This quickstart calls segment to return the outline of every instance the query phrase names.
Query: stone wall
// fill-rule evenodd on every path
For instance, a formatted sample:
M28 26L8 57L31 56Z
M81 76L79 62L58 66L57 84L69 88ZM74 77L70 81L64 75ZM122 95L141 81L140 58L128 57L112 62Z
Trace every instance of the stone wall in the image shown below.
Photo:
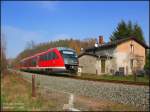
M116 50L118 53L122 53L129 54L131 60L132 57L135 61L135 67L138 69L143 69L143 68L145 64L145 52L146 52L144 47L135 41L134 40L130 40L125 42L121 44L119 44L116 49ZM133 49L131 49L131 44L133 47ZM138 63L138 62L140 62L139 66Z
M96 74L97 70L96 72L96 68L97 58L93 56L85 55L79 58L79 67L81 68L81 72L84 73Z

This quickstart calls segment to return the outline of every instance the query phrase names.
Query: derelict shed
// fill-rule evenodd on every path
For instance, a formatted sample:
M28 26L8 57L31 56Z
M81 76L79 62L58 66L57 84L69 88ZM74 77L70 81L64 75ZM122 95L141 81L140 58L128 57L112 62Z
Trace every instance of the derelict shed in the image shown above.
M83 73L96 74L100 74L98 75L108 73L109 69L112 67L110 62L112 59L112 58L105 55L101 56L96 55L94 54L88 53L84 53L78 56L79 62L79 67L81 68L81 72Z
M97 74L96 68L96 64L97 62L98 56L96 55L85 53L83 54L82 54L78 56L79 60L80 64L79 62L79 67L81 67L82 73L88 73L93 74Z

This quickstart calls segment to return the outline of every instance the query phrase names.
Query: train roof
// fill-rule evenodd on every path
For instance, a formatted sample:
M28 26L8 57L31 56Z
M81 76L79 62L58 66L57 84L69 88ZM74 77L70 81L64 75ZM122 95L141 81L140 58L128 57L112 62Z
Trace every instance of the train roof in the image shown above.
M20 61L22 61L33 58L40 55L45 53L49 51L49 49L46 51L42 51L44 52L37 53L31 56L25 57L27 58L24 58Z
M49 51L54 49L58 49L59 51L62 50L70 50L75 52L75 50L70 48L64 47L54 47L56 48L52 48L48 49L45 51L38 53L35 54L31 56L25 58L20 61L22 61L32 58L33 58L37 56L41 55Z

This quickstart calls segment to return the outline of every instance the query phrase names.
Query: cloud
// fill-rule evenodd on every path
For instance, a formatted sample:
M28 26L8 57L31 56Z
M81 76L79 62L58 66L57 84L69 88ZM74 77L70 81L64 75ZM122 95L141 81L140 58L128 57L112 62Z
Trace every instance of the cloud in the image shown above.
M12 26L6 26L2 27L2 33L3 31L7 38L8 36L9 40L10 38L14 38L19 39L26 42L27 41L33 40L37 40L37 41L42 38L41 34L38 32L33 31L29 31L24 29Z
M7 45L6 47L7 57L12 58L16 57L20 52L24 50L27 44L27 42L31 41L32 40L36 43L40 43L45 42L58 40L63 39L68 39L71 37L66 34L56 34L52 35L49 33L50 32L45 30L41 31L31 31L21 28L13 26L2 26L1 32L3 33L6 38L6 45Z
M12 26L2 26L1 32L3 33L5 38L6 38L6 52L8 57L15 57L26 47L26 43L29 41L33 40L36 43L42 42L44 40L42 34L40 32L30 31L20 28Z
M25 43L32 40L38 43L43 42L49 41L47 40L49 39L53 41L63 39L67 39L72 38L67 34L58 34L60 33L52 35L49 33L51 31L41 30L35 31L31 31L21 28L13 26L2 26L2 31L6 37L10 40L13 38L24 42Z

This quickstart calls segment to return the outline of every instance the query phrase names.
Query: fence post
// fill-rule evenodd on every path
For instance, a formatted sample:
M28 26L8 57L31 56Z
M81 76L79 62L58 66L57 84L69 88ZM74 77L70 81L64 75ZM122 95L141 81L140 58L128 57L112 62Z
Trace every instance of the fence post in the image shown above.
M132 71L133 72L134 78L134 82L136 82L136 72L134 67Z
M36 95L35 88L36 90L35 85L35 75L32 75L32 97L36 97Z

